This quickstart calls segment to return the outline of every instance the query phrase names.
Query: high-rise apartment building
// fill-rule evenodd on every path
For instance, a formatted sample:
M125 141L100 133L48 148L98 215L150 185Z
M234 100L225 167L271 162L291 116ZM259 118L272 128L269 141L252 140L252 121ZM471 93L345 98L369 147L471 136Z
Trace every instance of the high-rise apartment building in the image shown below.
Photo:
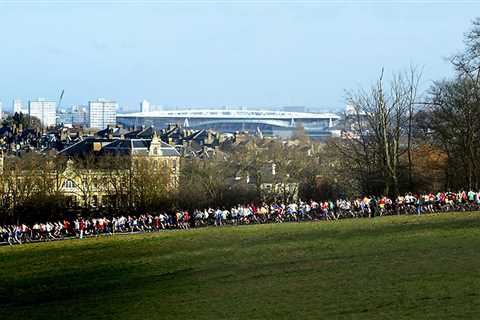
M35 117L39 119L42 125L47 127L52 126L56 124L56 101L50 101L43 99L33 100L29 101L29 105L28 112L31 117Z
M97 99L97 100L89 102L88 115L88 124L90 128L104 129L109 125L116 125L116 111L119 105L114 101L107 101L103 99Z

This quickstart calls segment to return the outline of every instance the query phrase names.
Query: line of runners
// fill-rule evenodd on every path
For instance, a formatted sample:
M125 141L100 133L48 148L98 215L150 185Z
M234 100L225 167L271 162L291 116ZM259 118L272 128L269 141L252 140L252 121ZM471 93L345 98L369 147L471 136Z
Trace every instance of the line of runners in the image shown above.
M287 204L239 205L228 210L224 208L195 210L191 213L181 210L171 214L166 213L133 215L129 216L90 218L79 217L73 221L66 220L56 222L36 223L30 226L24 224L0 226L0 242L11 244L19 244L35 241L48 241L74 237L80 238L118 233L149 232L170 229L188 229L193 227L232 225L263 223L280 223L292 221L325 220L334 220L346 218L356 218L389 215L412 214L459 211L473 211L480 210L480 192L468 191L455 192L444 192L415 195L410 193L393 199L386 197L360 197L352 200L340 199L333 201L316 202L312 201Z

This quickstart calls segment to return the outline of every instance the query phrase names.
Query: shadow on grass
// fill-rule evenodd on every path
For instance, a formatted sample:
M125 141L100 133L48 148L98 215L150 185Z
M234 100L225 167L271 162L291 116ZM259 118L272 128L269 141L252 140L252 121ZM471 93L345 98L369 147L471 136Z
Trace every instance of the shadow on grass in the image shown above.
M207 233L191 232L187 236L166 238L153 237L141 242L141 236L135 236L135 241L120 242L126 247L122 250L116 241L102 242L91 242L76 246L58 246L47 248L36 253L33 246L31 250L11 251L5 254L0 262L20 258L23 264L32 259L45 259L45 254L52 255L51 264L63 262L55 260L55 255L59 253L77 256L76 265L68 265L63 269L53 268L41 275L4 277L0 277L0 307L6 310L10 307L27 307L40 304L59 303L80 299L85 300L109 296L124 291L131 295L141 291L145 288L154 286L159 290L168 293L181 282L190 279L199 272L191 266L167 269L163 266L157 265L139 264L132 262L135 258L151 254L159 254L177 250L187 252L213 247L238 249L262 246L280 245L284 242L295 241L308 241L314 242L319 240L340 241L355 241L360 237L379 239L386 236L393 237L397 234L406 232L420 233L428 231L437 233L461 230L467 231L480 228L480 219L473 217L456 219L432 219L365 224L341 228L342 223L333 224L330 229L326 223L319 226L305 223L299 224L290 229L284 226L271 226L267 228L256 230L243 227L215 229L215 237L210 237ZM299 266L287 267L292 261L285 260L269 267L279 273L293 272ZM93 259L101 259L98 264L92 263L82 267L81 259L86 259L81 255L88 251L100 250ZM353 257L350 251L342 255L324 255L324 261L342 259L346 263ZM227 280L230 273L217 272L216 277ZM252 276L251 272L240 267L240 271ZM313 264L312 271L319 266ZM223 261L219 256L217 263ZM213 260L211 268L216 266ZM0 266L3 272L9 272ZM234 266L225 265L226 268Z
M158 286L160 290L168 288L169 281L175 281L181 276L183 277L194 270L190 268L174 270L161 273L156 273L151 271L143 270L137 266L113 267L106 267L86 269L82 269L78 271L59 274L54 274L36 278L18 279L13 282L4 282L0 290L0 307L17 306L30 306L35 304L52 303L60 303L63 301L74 301L77 299L86 299L97 296L107 296L114 292L126 290L134 292L152 284Z

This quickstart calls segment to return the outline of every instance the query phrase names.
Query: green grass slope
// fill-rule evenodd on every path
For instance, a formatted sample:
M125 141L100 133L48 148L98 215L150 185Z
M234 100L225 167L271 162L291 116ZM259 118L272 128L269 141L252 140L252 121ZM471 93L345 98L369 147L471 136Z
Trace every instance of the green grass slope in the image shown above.
M478 318L480 313L480 213L461 213L410 217L406 216L344 221L273 225L264 225L201 229L185 232L170 232L35 244L0 248L0 319L293 319L347 319Z

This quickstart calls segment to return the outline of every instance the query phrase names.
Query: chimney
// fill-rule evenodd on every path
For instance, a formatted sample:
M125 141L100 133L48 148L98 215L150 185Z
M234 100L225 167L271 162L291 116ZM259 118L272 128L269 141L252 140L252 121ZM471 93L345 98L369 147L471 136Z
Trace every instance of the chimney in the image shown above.
M4 162L4 157L3 150L0 149L0 174L3 174Z
M212 143L212 134L211 130L208 130L207 139L207 143L210 144Z

